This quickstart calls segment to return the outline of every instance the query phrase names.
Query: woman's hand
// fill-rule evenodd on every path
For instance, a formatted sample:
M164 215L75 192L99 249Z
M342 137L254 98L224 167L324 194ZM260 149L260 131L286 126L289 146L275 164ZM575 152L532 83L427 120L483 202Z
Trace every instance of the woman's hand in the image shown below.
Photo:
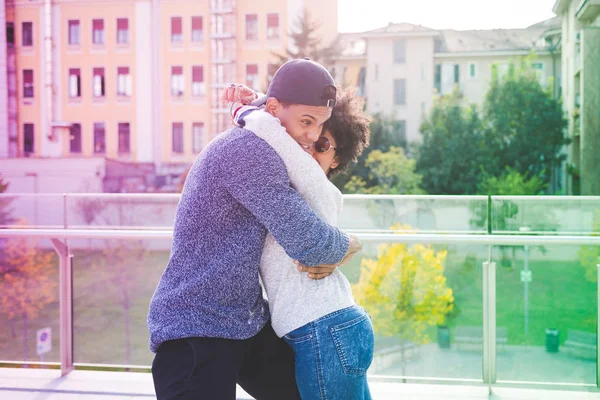
M243 105L249 104L258 98L258 95L253 90L246 86L241 84L231 84L230 86L224 89L221 96L221 100L223 104L232 103L238 101Z

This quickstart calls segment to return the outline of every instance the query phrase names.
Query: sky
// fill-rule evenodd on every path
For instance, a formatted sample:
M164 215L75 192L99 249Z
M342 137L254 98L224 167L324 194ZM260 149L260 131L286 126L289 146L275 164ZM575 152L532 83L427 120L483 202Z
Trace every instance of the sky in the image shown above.
M404 22L422 25L434 29L453 29L462 30L473 29L522 28L555 16L552 10L555 0L338 0L338 19L340 32L358 32L380 28L391 22L397 23Z

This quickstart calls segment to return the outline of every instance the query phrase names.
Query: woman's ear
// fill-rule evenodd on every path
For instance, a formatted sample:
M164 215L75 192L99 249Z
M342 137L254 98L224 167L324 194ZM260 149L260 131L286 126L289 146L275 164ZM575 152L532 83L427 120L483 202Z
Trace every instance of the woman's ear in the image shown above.
M330 169L334 169L338 167L339 165L339 157L336 156L333 160L331 166L330 164Z

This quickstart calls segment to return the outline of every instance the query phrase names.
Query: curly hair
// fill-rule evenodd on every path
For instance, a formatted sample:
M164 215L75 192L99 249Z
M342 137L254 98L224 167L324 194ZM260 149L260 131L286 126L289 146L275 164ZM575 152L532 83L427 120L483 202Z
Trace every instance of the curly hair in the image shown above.
M370 130L370 117L365 114L363 110L364 106L364 100L360 97L355 95L355 89L351 88L345 88L337 90L337 102L332 111L331 117L324 124L323 130L331 133L335 140L336 144L336 154L339 164L336 168L330 171L329 176L331 177L346 171L352 163L357 162L358 158L365 148L369 146Z

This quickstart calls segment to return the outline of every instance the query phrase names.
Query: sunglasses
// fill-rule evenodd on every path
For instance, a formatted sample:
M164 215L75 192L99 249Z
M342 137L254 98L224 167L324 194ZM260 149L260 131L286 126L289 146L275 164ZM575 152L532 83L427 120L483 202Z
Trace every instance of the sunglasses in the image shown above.
M315 151L316 151L320 153L326 153L330 150L332 149L335 151L337 151L335 147L331 145L331 143L329 139L325 136L320 136L318 140L313 144Z

